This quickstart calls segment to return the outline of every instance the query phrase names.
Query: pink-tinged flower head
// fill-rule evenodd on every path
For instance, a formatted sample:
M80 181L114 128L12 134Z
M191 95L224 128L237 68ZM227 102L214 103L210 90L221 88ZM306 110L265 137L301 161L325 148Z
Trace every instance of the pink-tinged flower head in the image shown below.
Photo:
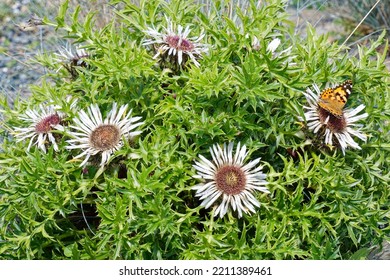
M360 125L356 124L360 120L367 118L368 114L366 113L358 115L365 107L363 104L354 109L343 109L341 116L337 116L319 106L321 91L317 85L313 83L314 93L309 87L304 94L309 105L303 107L306 111L304 115L305 118L300 118L301 121L306 121L308 129L315 133L319 133L324 136L324 143L331 146L335 143L339 146L343 154L348 146L355 149L362 149L351 136L355 136L364 141L368 138L359 129Z
M64 131L64 128L62 124L62 121L65 116L66 115L59 110L57 110L57 106L49 105L45 104L41 104L38 108L34 109L29 109L19 118L27 124L27 127L14 127L14 133L17 143L26 139L30 139L27 151L31 149L32 145L35 145L45 153L47 152L46 145L51 143L55 151L58 151L58 146L56 142L56 138L54 137L55 131Z
M184 27L180 25L176 26L167 18L167 27L163 27L163 31L159 31L155 29L149 28L145 31L145 34L152 38L145 40L144 45L153 45L157 51L154 57L155 59L160 57L163 61L171 61L176 62L179 66L186 62L189 58L198 68L200 66L198 59L202 57L202 53L206 53L208 49L207 45L200 42L206 34L202 33L197 37L189 37L190 30L190 26Z

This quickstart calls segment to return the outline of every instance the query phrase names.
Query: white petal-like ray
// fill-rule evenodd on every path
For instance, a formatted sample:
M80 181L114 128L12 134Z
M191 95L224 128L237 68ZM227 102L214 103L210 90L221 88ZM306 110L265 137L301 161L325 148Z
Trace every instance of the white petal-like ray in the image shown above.
M144 46L153 45L158 52L154 55L154 60L166 53L169 56L175 57L179 66L185 61L188 60L183 57L189 57L196 67L200 66L199 62L196 60L202 57L202 53L207 53L209 48L207 44L199 43L204 38L205 34L202 31L199 36L190 38L188 36L191 31L191 29L189 25L184 28L183 26L179 25L176 26L170 19L166 18L167 25L160 31L155 28L147 28L143 33L152 38L145 39L143 43ZM171 38L177 38L177 44L172 44ZM187 43L183 44L184 40Z
M251 214L255 212L255 207L260 207L259 201L253 196L253 192L258 191L269 193L267 186L266 175L260 171L264 168L259 165L260 158L254 159L245 165L244 162L248 154L246 146L238 143L234 154L234 142L221 145L215 144L209 148L212 160L207 160L204 156L199 155L200 160L196 160L193 166L197 172L193 177L197 179L201 179L205 181L196 185L191 188L196 191L195 196L202 200L201 206L208 208L215 204L217 205L214 211L214 215L222 218L228 211L231 208L233 212L237 212L237 217L242 217L243 213ZM220 184L216 181L217 175L221 167L225 167L230 165L235 168L240 168L246 178L242 191L236 194L230 194L224 191L225 190L217 185Z
M68 145L66 148L70 150L77 149L81 149L82 153L76 156L75 159L85 157L80 166L85 166L92 155L101 154L101 159L100 166L106 165L110 160L112 154L123 146L123 139L128 139L140 134L143 131L133 131L134 129L143 124L143 122L136 122L142 118L140 117L131 117L131 111L125 115L128 105L123 105L118 109L117 103L113 103L112 108L103 121L102 114L97 104L93 104L88 107L86 112L83 110L80 111L78 117L73 118L74 125L71 125L74 131L69 132L69 136L73 139L67 140ZM120 140L112 147L108 148L105 150L101 150L93 146L90 139L93 132L102 125L111 125L117 129L118 129L120 136Z
M27 109L24 114L19 117L19 119L26 123L28 127L15 127L13 133L16 139L16 142L20 142L30 138L29 143L27 147L28 152L34 144L45 153L47 152L46 146L49 142L52 145L55 151L59 151L56 139L53 134L66 130L60 123L50 124L50 131L41 131L36 129L38 124L43 121L47 121L47 118L54 116L59 116L61 121L66 115L60 111L61 107L43 103L39 105L37 109Z
M332 146L334 142L337 142L344 156L347 148L350 147L354 149L361 149L359 145L353 140L352 136L355 136L366 142L366 136L357 129L353 127L358 127L357 122L368 117L368 113L358 115L366 106L362 104L353 109L346 109L343 113L346 124L345 128L340 131L334 131L329 123L331 122L330 115L324 120L321 120L318 103L321 92L317 84L313 84L314 91L309 88L303 93L309 105L310 106L302 106L306 111L304 114L308 129L312 131L316 134L320 132L322 127L323 129L324 143L328 145Z

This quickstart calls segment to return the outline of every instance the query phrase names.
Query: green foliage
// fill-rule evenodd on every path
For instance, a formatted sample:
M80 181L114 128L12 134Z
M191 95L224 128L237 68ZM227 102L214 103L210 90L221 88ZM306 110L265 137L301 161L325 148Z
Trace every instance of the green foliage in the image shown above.
M76 66L77 73L74 77L49 54L38 56L37 61L50 69L41 86L32 86L32 97L27 101L16 101L13 109L2 97L1 108L6 119L0 132L3 139L0 156L0 254L3 259L334 259L365 258L371 245L380 244L389 234L390 205L389 138L389 93L390 79L383 63L385 56L375 51L383 42L384 34L368 48L362 46L357 57L350 56L343 46L328 43L325 36L317 36L311 26L305 39L293 36L282 1L271 1L258 7L251 1L248 9L236 7L234 16L222 13L230 2L218 1L205 13L201 7L186 1L141 1L138 6L129 1L116 1L111 4L121 4L116 17L102 29L95 29L93 13L89 14L83 23L78 21L79 8L70 15L65 1L54 21L45 20L46 24L67 32L67 38L86 47L89 56L86 68ZM143 116L142 134L117 152L103 172L92 164L83 169L73 158L78 152L66 150L66 134L61 134L58 153L51 146L46 154L34 146L27 152L28 140L17 143L10 133L14 127L23 127L24 123L17 117L27 109L50 100L64 108L69 124L77 113L66 101L68 95L78 98L77 106L84 109L93 103L108 111L113 102L130 105L135 116ZM231 211L223 218L214 218L212 209L202 208L191 187L197 184L192 165L200 153L210 159L208 150L211 145L230 141L245 143L250 151L249 159L262 158L271 194L255 193L262 205L255 214L238 219ZM347 150L346 155L310 144L315 136L303 129L304 124L298 120L307 104L302 92L314 82L323 88L327 82L338 83L346 79L354 80L354 89L347 104L348 109L365 103L369 117L363 121L363 131L369 136L367 143L358 142L362 150ZM179 72L160 67L154 58L155 50L143 44L147 27L156 28L166 23L165 17L182 26L191 25L190 37L205 33L203 41L209 45L209 52L198 59L200 67L195 67L189 59ZM275 37L281 39L281 44L273 53L266 48ZM260 44L256 48L253 44L255 36Z

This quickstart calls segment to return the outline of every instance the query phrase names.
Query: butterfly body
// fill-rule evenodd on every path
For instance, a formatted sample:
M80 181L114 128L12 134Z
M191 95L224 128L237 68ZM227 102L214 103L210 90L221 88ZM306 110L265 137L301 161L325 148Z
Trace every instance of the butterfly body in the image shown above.
M318 105L323 109L327 111L334 116L338 118L341 118L343 114L343 109L352 90L352 80L348 80L333 88L328 88L322 91L319 98Z

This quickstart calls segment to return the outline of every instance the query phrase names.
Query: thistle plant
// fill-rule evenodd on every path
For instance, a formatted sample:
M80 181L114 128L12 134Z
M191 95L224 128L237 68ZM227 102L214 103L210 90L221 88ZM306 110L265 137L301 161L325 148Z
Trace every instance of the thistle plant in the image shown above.
M390 226L389 119L389 95L390 77L383 64L387 47L382 36L367 47L361 46L356 57L345 46L327 42L326 35L318 36L309 25L305 39L295 36L285 9L285 1L249 2L245 7L235 6L233 1L217 1L207 9L191 1L146 1L114 0L110 4L117 9L115 18L104 27L96 28L92 12L82 21L78 20L79 7L71 14L64 3L55 19L42 18L43 25L66 33L65 39L74 47L83 46L87 59L72 65L72 71L58 71L58 54L47 53L36 58L49 71L39 86L31 86L31 99L17 101L11 106L5 98L1 99L3 141L0 148L0 256L4 259L352 259L367 255L372 247L389 239ZM45 131L38 130L41 119L26 113L49 101L61 111L61 129L45 115ZM336 88L346 80L352 80L353 87ZM385 48L384 54L375 52L382 44ZM77 104L71 105L67 96L77 99ZM26 131L21 138L16 136L18 131Z

